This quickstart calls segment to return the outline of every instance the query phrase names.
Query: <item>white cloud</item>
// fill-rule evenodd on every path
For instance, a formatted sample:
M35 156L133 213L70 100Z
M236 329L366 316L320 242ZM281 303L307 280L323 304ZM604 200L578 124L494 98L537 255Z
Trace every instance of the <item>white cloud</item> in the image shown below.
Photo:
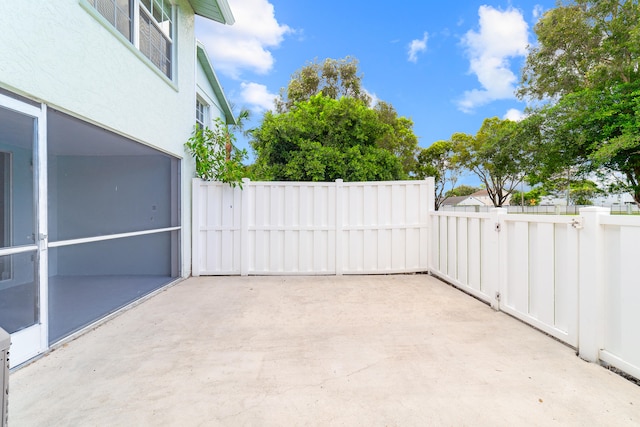
M374 107L379 101L379 100L378 96L375 93L369 92L366 88L362 87L363 91L371 98L370 107Z
M409 45L408 54L408 61L416 63L417 61L417 57L418 53L426 51L428 38L428 34L429 33L425 32L422 39L416 39L411 41Z
M513 108L507 111L503 117L503 119L509 120L513 121L518 122L524 119L525 115L523 111Z
M260 113L267 110L274 110L274 99L276 98L276 94L269 93L267 87L261 84L251 82L247 83L243 82L241 85L241 97L244 102L250 105L250 109L255 112Z
M511 69L510 58L525 56L528 42L528 27L520 11L512 8L502 11L489 6L479 6L479 20L480 28L478 32L471 30L466 33L462 40L470 59L470 72L476 75L482 88L466 91L463 96L458 102L458 108L464 112L472 112L476 107L484 105L495 100L514 98L515 85L518 79Z
M532 15L535 20L539 19L542 15L544 11L544 9L542 5L536 4L534 7L532 14Z
M271 70L274 60L270 49L277 48L283 40L285 35L294 32L291 28L278 22L275 17L273 5L266 0L245 0L233 3L232 10L236 22L233 26L224 25L198 18L197 23L197 36L205 46L217 71L233 78L238 78L243 70L249 70L257 73L264 74Z

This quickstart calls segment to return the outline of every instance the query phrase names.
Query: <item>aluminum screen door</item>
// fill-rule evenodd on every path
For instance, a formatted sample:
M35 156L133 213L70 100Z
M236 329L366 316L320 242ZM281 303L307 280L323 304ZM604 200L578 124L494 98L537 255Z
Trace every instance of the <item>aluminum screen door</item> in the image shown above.
M46 198L41 201L45 189L39 172L45 167L42 143L45 134L44 111L40 108L0 95L0 326L12 335L11 360L12 367L40 353L47 347L47 313L46 274L42 274L46 269L46 220L39 214L46 205Z

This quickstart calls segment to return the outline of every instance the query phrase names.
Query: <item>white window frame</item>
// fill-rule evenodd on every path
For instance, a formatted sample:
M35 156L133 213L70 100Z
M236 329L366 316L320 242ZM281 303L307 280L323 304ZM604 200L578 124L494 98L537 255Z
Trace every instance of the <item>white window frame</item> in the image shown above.
M80 0L80 4L126 45L130 48L148 65L161 76L173 84L176 73L176 24L177 8L173 2L168 0L149 0L153 3L164 3L170 5L170 35L167 35L160 24L155 19L152 12L148 10L141 0L129 0L132 15L130 25L131 36L128 38L117 29L117 27L101 14L99 10L94 6L95 0ZM170 44L170 66L168 69L168 76L165 72L140 50L140 9L144 8L145 14L150 18L152 23L168 41Z
M208 114L209 106L200 96L196 96L196 107L195 112L196 122L196 126L200 126L203 129L208 126L209 118ZM202 115L202 119L200 121L199 117L200 113Z

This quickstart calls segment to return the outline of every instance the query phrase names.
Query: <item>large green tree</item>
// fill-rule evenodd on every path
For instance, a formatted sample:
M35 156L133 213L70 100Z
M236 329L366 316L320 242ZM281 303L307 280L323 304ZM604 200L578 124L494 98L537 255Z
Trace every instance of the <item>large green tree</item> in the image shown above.
M351 57L337 60L329 58L320 63L316 61L307 64L293 74L286 88L282 89L276 101L275 111L266 113L260 127L252 131L254 135L253 145L256 152L256 164L251 166L252 176L262 179L276 179L323 180L341 178L349 180L362 179L405 179L416 176L416 157L419 150L417 138L413 131L413 120L400 116L391 104L379 101L371 107L371 98L363 88L357 60ZM278 136L271 134L274 126L279 126L277 132L284 135L285 126L288 140L277 141ZM388 171L378 170L384 164ZM298 136L293 136L298 125ZM402 169L397 171L398 163Z
M321 181L332 181L339 178L349 181L397 180L404 177L401 160L388 150L381 148L377 145L378 140L389 131L389 125L380 121L375 111L367 107L361 100L345 97L334 99L320 93L298 103L286 113L267 112L260 127L253 130L251 144L256 154L256 159L253 172L255 178L265 180Z
M452 197L467 196L471 195L476 192L481 190L482 188L463 184L453 188L445 193L445 197Z
M575 0L563 3L559 2L558 6L546 12L534 27L538 43L529 47L529 51L522 74L521 87L518 92L521 97L530 96L539 99L559 96L585 89L607 88L620 83L629 83L637 80L640 72L638 65L640 50L640 8L638 0Z
M293 74L286 89L282 88L279 95L275 101L276 112L281 113L289 111L297 102L306 101L315 95L321 92L328 98L336 99L347 97L361 100L367 107L371 102L371 98L362 87L362 76L359 72L357 58L347 57L342 59L327 58L321 63L316 61L308 63Z
M542 197L543 197L549 194L542 186L537 186L524 193L519 191L514 191L511 198L510 203L511 206L537 206L540 204Z
M416 157L419 151L418 140L417 136L413 133L413 121L407 117L398 116L397 112L392 105L383 101L378 101L373 108L381 122L388 125L384 134L376 140L376 145L381 148L386 149L400 159L404 172L407 177L416 175L416 170L417 164Z
M438 210L448 193L452 191L460 174L457 164L453 162L454 150L454 144L448 140L441 140L434 143L430 146L422 149L418 155L416 177L422 179L429 177L434 177L435 183L435 210Z
M502 207L509 196L523 180L532 167L533 139L526 125L495 117L486 119L476 135L457 133L453 134L451 140L454 145L455 154L453 160L461 166L471 171L482 181L495 207Z
M585 175L591 173L605 173L608 182L613 182L618 190L629 191L640 206L640 119L639 115L640 77L640 5L638 0L576 0L562 4L547 12L535 27L538 44L530 49L523 72L520 96L552 101L534 114L540 120L539 181L574 169Z
M580 165L585 173L598 172L605 177L612 186L610 190L627 191L631 193L636 203L640 206L640 80L632 83L622 83L606 89L586 89L563 96L560 101L546 112L547 122L553 123L556 127L549 126L549 133L553 135L558 133L571 134L571 148L566 150L573 153L575 162ZM562 145L560 140L553 140L547 145L558 148ZM556 117L564 117L562 124L557 122Z

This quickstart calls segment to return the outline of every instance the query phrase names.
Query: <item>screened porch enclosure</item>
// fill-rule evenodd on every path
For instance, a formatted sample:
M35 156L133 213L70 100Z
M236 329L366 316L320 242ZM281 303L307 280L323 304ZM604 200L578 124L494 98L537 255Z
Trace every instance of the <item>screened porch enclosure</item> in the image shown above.
M47 175L48 195L48 299L49 343L54 343L179 277L179 160L173 157L108 131L50 109L47 117L48 137Z
M15 366L45 351L48 347L180 277L180 159L92 124L5 91L0 91L0 327L11 334L12 348L11 364Z

